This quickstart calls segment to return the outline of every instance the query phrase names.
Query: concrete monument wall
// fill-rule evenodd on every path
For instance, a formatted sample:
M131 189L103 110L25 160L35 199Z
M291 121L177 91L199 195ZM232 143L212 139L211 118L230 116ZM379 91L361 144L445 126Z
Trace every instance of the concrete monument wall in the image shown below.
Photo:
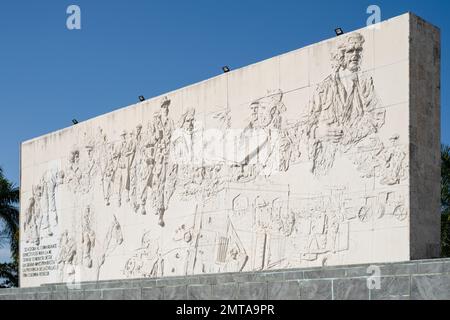
M51 283L144 278L255 271L398 261L436 257L439 252L439 53L439 31L413 15L405 14L370 28L366 28L270 59L96 118L21 144L21 287L30 287Z

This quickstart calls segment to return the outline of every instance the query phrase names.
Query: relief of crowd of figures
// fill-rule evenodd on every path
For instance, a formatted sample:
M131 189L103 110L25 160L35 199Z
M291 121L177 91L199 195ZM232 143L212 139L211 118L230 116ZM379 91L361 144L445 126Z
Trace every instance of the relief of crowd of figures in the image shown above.
M101 128L92 136L85 134L83 143L74 147L62 168L47 171L35 186L26 208L24 225L27 243L38 245L43 237L52 237L58 225L57 195L59 188L66 187L76 199L88 198L95 186L101 189L104 205L112 210L126 206L131 214L156 214L160 228L165 228L165 217L171 206L171 200L176 193L180 199L198 203L193 220L173 231L173 240L180 247L163 249L150 231L142 235L141 245L122 267L127 277L153 277L173 274L270 269L298 265L302 261L321 261L324 265L330 255L349 249L349 222L358 219L361 223L390 216L402 222L408 216L405 194L394 188L385 192L368 192L358 195L346 193L345 188L330 191L329 195L294 197L289 190L276 197L254 193L237 193L232 197L225 196L231 185L251 185L254 181L263 182L272 176L285 173L301 162L310 162L310 171L317 178L326 177L339 156L350 160L362 179L373 179L384 188L395 187L407 178L408 170L407 152L396 134L388 141L382 141L378 133L385 124L387 112L377 95L372 77L360 71L365 39L359 34L353 34L339 40L332 57L332 73L317 86L307 106L288 106L293 109L306 110L288 123L285 115L288 109L284 102L284 93L280 90L269 91L267 95L250 103L248 113L250 117L246 127L239 131L236 141L246 152L241 156L209 162L194 161L196 145L200 139L203 152L209 148L204 139L205 132L195 108L189 109L178 119L173 119L170 110L174 107L170 99L165 97L149 123L137 125L133 130L120 132L120 138L108 136ZM62 274L70 274L77 265L95 269L97 280L107 257L124 241L119 221L113 213L108 231L102 237L96 236L95 213L87 202L73 231L65 230L60 234L60 250L57 262ZM227 199L229 209L218 208L226 216L218 219L205 213L205 204L219 197ZM225 108L212 116L224 134L230 129L232 121L230 109ZM246 247L239 235L240 219L248 219L253 237L253 248Z

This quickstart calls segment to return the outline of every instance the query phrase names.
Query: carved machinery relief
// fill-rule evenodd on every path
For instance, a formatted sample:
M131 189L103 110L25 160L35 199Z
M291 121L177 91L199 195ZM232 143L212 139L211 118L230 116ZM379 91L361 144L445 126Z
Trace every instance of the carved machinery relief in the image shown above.
M238 146L233 156L214 155L214 161L198 160L197 149L210 154L212 149L227 139L233 123L233 114L229 108L223 108L211 115L221 133L212 140L200 124L205 117L194 108L187 108L179 118L172 115L172 100L165 96L149 123L137 123L133 130L121 130L115 137L99 127L93 136L85 133L81 142L74 145L60 169L46 171L32 189L32 194L24 211L24 239L29 246L39 246L44 238L58 237L58 255L56 259L59 280L64 281L80 271L87 280L100 280L109 260L120 255L120 277L141 278L221 272L234 272L299 267L313 263L323 266L352 251L351 230L377 220L390 219L399 223L406 220L409 215L407 193L401 186L408 178L408 154L397 133L387 142L378 133L383 130L389 114L378 97L374 80L369 74L360 72L365 40L362 35L355 33L340 39L332 55L332 72L313 91L307 106L288 105L281 89L269 90L266 95L249 103L246 112L249 117L245 127L233 134L233 143ZM348 184L320 192L312 192L291 177L307 166L313 183L332 173L339 158L347 160L365 188L355 190ZM74 204L64 203L65 208L73 205L73 221L60 231L58 200L61 190L71 195ZM131 221L134 226L146 221L140 235L123 232L123 226ZM300 108L295 119L286 114Z

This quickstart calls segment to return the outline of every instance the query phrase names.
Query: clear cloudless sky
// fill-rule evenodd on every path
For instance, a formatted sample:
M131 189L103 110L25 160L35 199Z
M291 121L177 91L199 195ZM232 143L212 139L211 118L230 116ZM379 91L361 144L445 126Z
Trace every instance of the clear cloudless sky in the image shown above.
M339 1L323 0L304 1L298 0L174 0L50 0L42 1L28 0L0 1L0 163L9 179L19 185L19 149L22 141L71 125L71 119L85 120L136 102L139 95L152 97L220 74L223 64L237 68L335 36L334 28L339 26L348 31L364 27L368 16L366 10L369 5L376 4L381 8L382 20L411 11L441 28L442 36L442 141L450 144L450 97L449 93L450 75L449 64L450 0L343 0ZM70 31L66 28L67 6L75 4L81 8L82 29Z

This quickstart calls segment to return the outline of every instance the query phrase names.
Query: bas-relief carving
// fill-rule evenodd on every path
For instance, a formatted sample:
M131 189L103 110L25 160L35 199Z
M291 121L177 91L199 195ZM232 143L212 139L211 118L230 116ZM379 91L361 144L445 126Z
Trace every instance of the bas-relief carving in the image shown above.
M24 231L26 235L26 242L35 244L38 247L43 236L53 236L53 230L58 226L58 216L56 200L57 192L57 188L63 183L64 177L64 173L60 171L47 171L42 177L37 185L33 186L32 191L32 195L28 201L25 211Z
M376 134L385 122L385 112L377 95L372 78L360 72L360 67L363 51L364 38L356 33L339 41L332 59L334 72L318 85L310 102L307 124L307 134L309 146L309 152L313 162L312 172L317 175L326 175L333 165L337 153L348 153L364 139L370 135Z
M385 124L386 111L377 95L373 77L360 71L365 40L359 33L341 38L332 55L333 72L316 87L308 106L301 106L307 112L295 119L285 117L288 109L300 106L286 106L282 90L269 90L265 96L250 103L248 125L232 135L237 147L232 157L211 152L217 145L226 143L232 122L232 112L226 107L210 115L218 124L219 136L207 136L201 124L201 117L194 108L189 108L176 120L171 114L172 101L166 96L148 124L138 124L133 130L120 132L120 137L107 135L101 127L92 138L85 134L82 143L74 146L63 169L52 174L46 173L38 184L33 187L33 194L26 209L24 226L28 243L38 245L43 233L50 237L58 226L58 217L55 199L60 188L66 188L83 207L71 231L64 231L60 234L58 265L61 280L73 274L77 267L96 271L91 278L101 279L101 270L109 256L132 235L124 235L119 221L132 219L133 215L148 217L149 212L157 216L159 228L166 228L166 215L171 214L172 200L195 204L195 211L183 213L193 220L179 224L175 230L166 230L174 235L168 245L158 237L153 225L141 237L140 246L124 260L122 272L125 277L153 277L218 272L231 272L302 266L304 262L316 262L324 265L341 253L351 251L350 224L392 217L401 222L408 216L405 194L396 187L407 179L408 157L396 134L388 142L383 142L378 134ZM349 158L362 181L377 179L378 185L393 189L381 192L374 190L358 194L344 186L326 195L298 194L288 183L271 193L262 193L257 191L271 186L273 177L286 175L303 163L309 163L313 177L322 179L333 169L337 158ZM100 190L101 200L112 221L103 238L99 231L105 223L96 222L96 190Z

